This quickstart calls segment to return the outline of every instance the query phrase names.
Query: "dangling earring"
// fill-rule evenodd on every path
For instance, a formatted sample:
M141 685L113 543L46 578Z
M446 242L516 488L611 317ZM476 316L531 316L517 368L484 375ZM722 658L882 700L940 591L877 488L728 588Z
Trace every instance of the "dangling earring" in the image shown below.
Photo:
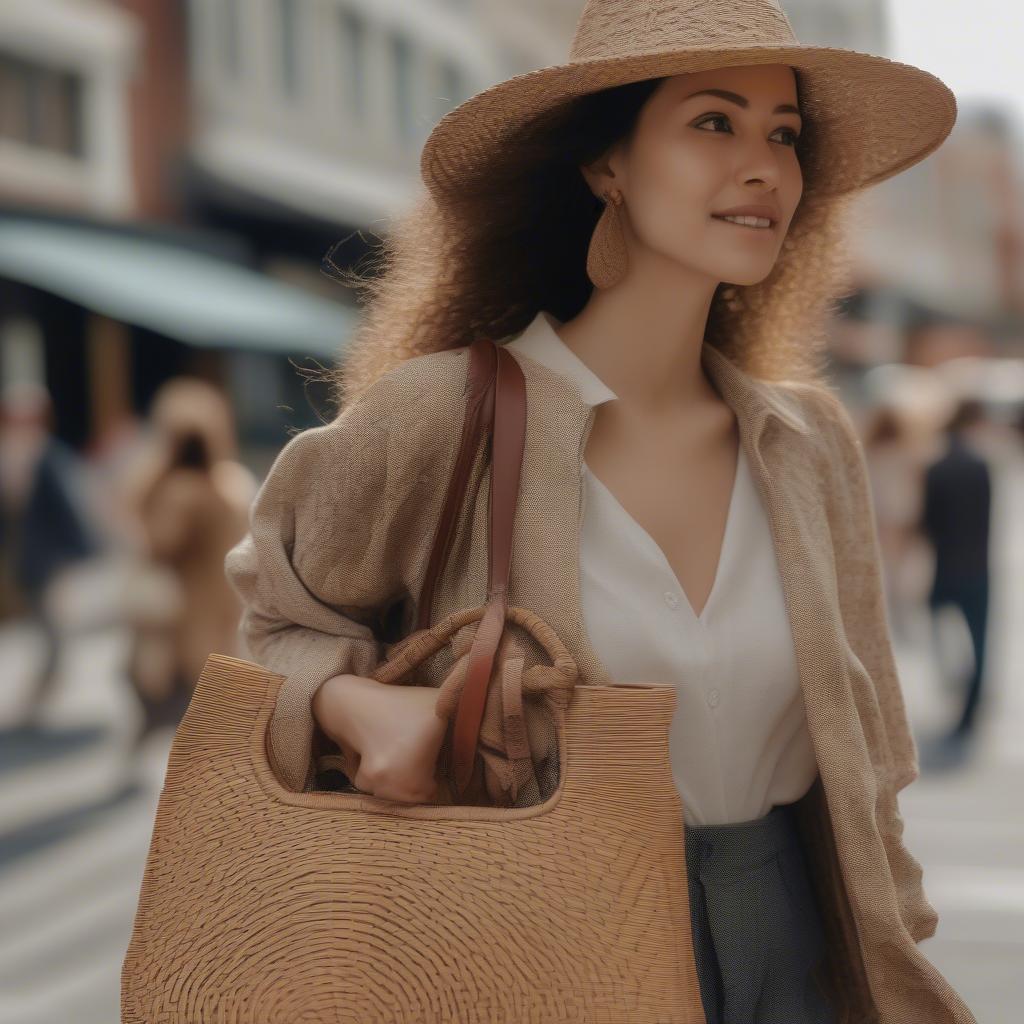
M620 209L623 203L623 196L620 189L614 188L604 194L605 206L594 230L588 251L587 274L594 285L602 289L610 287L622 279L628 268L628 252L623 222L624 215Z

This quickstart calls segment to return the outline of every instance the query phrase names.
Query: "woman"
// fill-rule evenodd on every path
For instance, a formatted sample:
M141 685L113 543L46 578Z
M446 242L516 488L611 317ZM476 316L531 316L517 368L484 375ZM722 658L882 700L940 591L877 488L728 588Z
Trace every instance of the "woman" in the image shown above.
M135 741L137 747L157 728L177 725L189 702L193 687L210 652L235 654L240 605L220 570L226 552L243 537L256 482L237 458L231 409L222 394L212 385L200 379L181 377L165 382L155 396L150 417L155 439L127 484L127 500L137 529L141 560L128 583L126 606L131 639L127 672L143 706L144 721Z
M430 193L389 235L384 273L367 285L371 300L337 386L345 411L331 424L299 434L281 452L253 507L251 533L227 556L226 571L245 603L242 628L252 658L285 677L271 726L271 755L282 782L295 790L317 787L313 741L321 732L353 759L355 787L397 801L434 801L439 787L434 773L445 730L435 691L451 666L440 657L421 666L424 686L382 686L368 676L416 620L416 602L460 431L469 342L480 336L508 344L526 376L529 416L508 601L537 612L569 646L584 683L672 680L681 698L672 733L672 767L686 815L686 856L701 1004L709 1022L972 1021L971 1013L915 945L935 931L936 917L920 886L921 868L904 848L896 795L918 771L886 628L863 457L849 417L820 378L824 315L841 282L844 196L920 160L942 142L956 114L951 94L930 75L873 57L797 46L783 13L771 2L646 5L591 1L578 25L572 63L503 82L448 114L428 140L421 165ZM467 485L468 503L434 601L432 620L481 602L488 584L486 454L479 452ZM723 215L752 213L768 217L731 223Z

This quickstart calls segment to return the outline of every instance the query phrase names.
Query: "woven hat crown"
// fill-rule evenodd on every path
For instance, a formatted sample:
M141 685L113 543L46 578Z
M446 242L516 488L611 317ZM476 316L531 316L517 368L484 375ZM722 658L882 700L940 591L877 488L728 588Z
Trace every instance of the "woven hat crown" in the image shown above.
M589 0L580 17L570 49L570 62L576 62L661 53L672 50L773 45L784 46L799 45L787 17L776 0L641 0Z

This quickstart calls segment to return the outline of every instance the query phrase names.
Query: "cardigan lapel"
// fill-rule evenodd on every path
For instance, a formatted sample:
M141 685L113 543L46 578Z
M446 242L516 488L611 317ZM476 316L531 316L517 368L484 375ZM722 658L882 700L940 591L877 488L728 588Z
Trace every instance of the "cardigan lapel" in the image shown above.
M751 377L716 350L705 363L719 391L737 416L741 440L770 526L790 626L808 726L820 774L831 807L842 807L842 828L849 832L849 841L876 834L872 801L856 798L848 784L850 777L874 779L871 762L859 724L859 712L849 684L834 557L826 509L821 462L816 456L814 434L791 394ZM773 417L781 429L773 430Z
M773 416L801 435L810 434L810 428L795 398L777 386L757 378L742 369L716 347L705 342L701 352L702 365L724 400L729 404L740 423L758 445L769 416Z
M802 826L821 884L831 887L822 894L833 912L832 941L844 945L846 956L834 956L831 963L841 990L857 1003L870 1005L873 997L862 973L865 969L880 993L891 983L893 950L886 954L877 945L892 933L892 924L877 920L877 884L889 876L885 850L875 816L876 780L851 683L846 636L839 603L836 567L826 506L823 462L816 454L815 436L789 393L754 379L716 352L708 364L720 391L737 414L741 437L769 521L791 629L808 727L821 783L808 795L824 819ZM897 975L904 976L927 970L912 943ZM772 416L798 433L797 439L770 428ZM831 849L842 873L837 876L829 861ZM832 834L821 842L821 828Z

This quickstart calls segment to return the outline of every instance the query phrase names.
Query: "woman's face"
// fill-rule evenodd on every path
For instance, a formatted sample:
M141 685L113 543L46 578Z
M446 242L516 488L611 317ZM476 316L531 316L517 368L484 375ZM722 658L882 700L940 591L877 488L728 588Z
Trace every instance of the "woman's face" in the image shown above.
M794 143L801 130L801 116L792 110L798 106L795 74L787 65L758 65L717 69L674 76L663 82L642 107L633 134L584 172L597 195L613 185L622 189L632 266L650 256L671 260L714 281L745 285L758 283L771 272L802 194L803 180ZM773 223L770 228L740 226L714 217L715 213L750 204L770 207ZM692 95L707 89L724 90L735 96Z

